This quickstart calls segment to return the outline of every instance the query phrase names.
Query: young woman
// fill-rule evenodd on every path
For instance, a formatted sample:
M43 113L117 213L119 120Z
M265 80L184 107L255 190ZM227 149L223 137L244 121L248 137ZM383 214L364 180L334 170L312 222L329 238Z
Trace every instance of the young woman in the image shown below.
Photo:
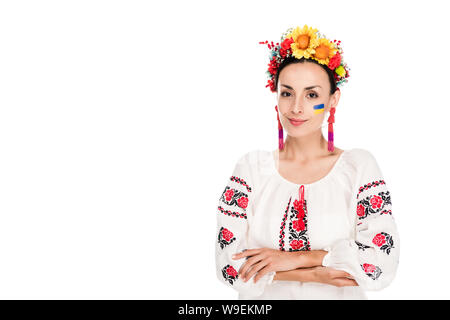
M267 44L272 51L268 74L268 87L277 95L278 103L276 107L279 129L279 149L273 151L253 150L240 157L219 200L217 215L216 268L218 280L239 291L239 299L366 299L365 290L379 290L390 284L395 275L399 257L399 239L391 208L391 196L376 160L369 151L359 148L344 150L334 146L333 126L334 114L340 98L339 86L347 81L349 69L343 60L340 42L330 41L308 26L289 29L282 37L280 44ZM321 135L325 114L329 114L328 121L328 141ZM287 131L287 139L283 141L283 129Z

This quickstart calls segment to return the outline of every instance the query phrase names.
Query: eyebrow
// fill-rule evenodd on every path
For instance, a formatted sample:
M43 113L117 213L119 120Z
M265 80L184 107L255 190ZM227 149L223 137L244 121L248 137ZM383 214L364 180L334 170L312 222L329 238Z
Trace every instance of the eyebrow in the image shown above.
M322 87L318 85L314 85L314 86L305 87L305 90L309 90L312 89L316 87L320 87L320 88ZM283 84L280 85L283 86L289 89L294 90L291 86Z

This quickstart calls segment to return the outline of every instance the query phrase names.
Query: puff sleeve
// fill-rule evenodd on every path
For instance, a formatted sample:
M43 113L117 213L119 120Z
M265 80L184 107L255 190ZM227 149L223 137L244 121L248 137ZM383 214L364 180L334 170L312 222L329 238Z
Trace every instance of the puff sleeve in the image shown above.
M350 239L340 239L324 250L328 251L321 265L345 271L352 275L360 287L366 290L379 290L389 285L395 276L399 261L400 240L392 212L391 194L383 177L377 162L373 155L367 150L361 149L361 155L358 160L359 166L356 174L349 215L354 221L355 229L353 235Z
M247 242L247 233L252 220L254 195L254 181L251 170L251 166L244 155L237 162L231 176L227 180L225 187L218 201L217 214L217 222L215 242L215 253L216 271L217 277L221 283L233 288L240 293L255 297L259 296L264 292L265 286L272 282L275 272L270 272L254 283L254 276L245 282L241 280L238 274L240 268L246 261L246 257L236 260L231 258L233 254L254 248L249 248Z

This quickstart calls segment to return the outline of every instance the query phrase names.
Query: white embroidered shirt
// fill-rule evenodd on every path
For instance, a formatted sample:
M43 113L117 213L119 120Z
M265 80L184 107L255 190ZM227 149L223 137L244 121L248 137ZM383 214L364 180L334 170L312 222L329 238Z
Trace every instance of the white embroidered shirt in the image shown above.
M278 151L253 150L240 157L218 201L215 248L216 273L220 282L238 291L240 299L366 299L365 290L379 290L390 284L395 275L399 258L399 238L392 211L391 196L376 160L370 152L364 149L355 148L343 151L327 175L316 182L301 185L288 181L278 173ZM310 250L328 250L321 265L349 272L357 282L358 286L339 287L316 282L273 280L275 272L269 273L255 283L252 278L245 282L236 274L247 259L232 260L232 255L243 250L265 247L285 251Z

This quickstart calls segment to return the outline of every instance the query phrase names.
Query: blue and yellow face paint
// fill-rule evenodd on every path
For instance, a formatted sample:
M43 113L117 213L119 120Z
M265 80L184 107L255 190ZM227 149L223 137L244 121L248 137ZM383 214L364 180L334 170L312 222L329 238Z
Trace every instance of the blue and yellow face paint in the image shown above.
M320 105L316 105L312 108L314 108L314 114L319 114L324 112L324 104L318 104Z

